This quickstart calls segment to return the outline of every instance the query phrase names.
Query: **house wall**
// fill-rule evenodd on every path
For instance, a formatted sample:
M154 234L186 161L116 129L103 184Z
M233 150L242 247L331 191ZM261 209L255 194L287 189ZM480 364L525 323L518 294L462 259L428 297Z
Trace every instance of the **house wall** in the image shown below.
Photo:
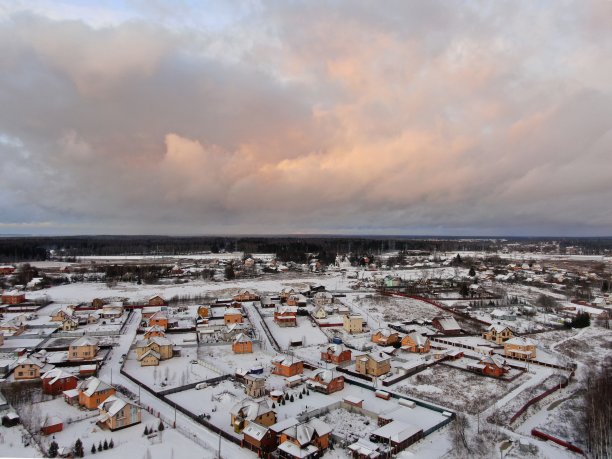
M79 404L91 410L95 409L105 400L116 392L114 388L111 388L104 391L99 392L95 393L90 397L83 392L79 393Z
M141 366L157 366L159 365L159 361L156 357L152 355L148 355L140 361Z
M232 348L233 352L239 354L248 353L252 353L252 342L248 341L250 342L233 343Z
M70 346L68 354L68 360L89 360L95 358L97 351L97 345L87 345L85 346Z
M164 299L158 296L152 298L148 301L148 305L151 306L162 306L166 305L166 303Z
M58 395L67 390L76 389L79 380L75 377L71 378L67 378L61 379L57 381L53 384L50 383L51 379L46 379L42 380L42 385L43 393L53 395Z
M225 315L224 316L224 324L242 323L243 319L241 314L227 314Z
M38 366L31 364L24 364L16 366L14 372L14 376L15 380L21 380L36 379L40 377L40 369Z
M2 303L14 305L12 304L19 304L25 302L25 294L20 294L16 295L2 295L1 298Z

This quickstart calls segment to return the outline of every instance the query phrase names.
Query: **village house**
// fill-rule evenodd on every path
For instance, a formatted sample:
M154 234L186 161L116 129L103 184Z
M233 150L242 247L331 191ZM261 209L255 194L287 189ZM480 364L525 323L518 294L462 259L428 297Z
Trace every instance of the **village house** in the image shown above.
M151 306L167 306L167 303L165 299L158 295L157 295L148 299L148 305Z
M241 302L258 301L260 298L258 294L253 290L247 289L241 289L233 298L234 301Z
M498 344L502 344L513 337L513 331L508 327L503 325L497 324L491 324L487 329L482 336L483 339L494 342Z
M282 302L286 302L288 298L290 295L298 293L294 288L288 287L286 287L281 290L279 296Z
M62 322L66 319L68 318L72 318L74 314L74 308L73 306L69 306L65 308L60 308L51 313L50 317L50 321L55 322Z
M274 319L275 323L282 327L293 327L297 326L297 307L293 306L283 306L279 305L275 310L274 315Z
M363 333L363 317L360 315L350 315L348 314L343 316L343 326L344 330L350 334L359 333Z
M147 339L155 337L165 337L165 330L161 327L158 325L153 325L155 326L148 327L145 331L144 335L144 339Z
M331 433L331 427L324 422L316 418L312 418L308 422L290 427L282 431L280 435L280 444L278 448L279 457L284 458L300 458L300 459L317 457L329 447L329 437Z
M168 326L168 317L166 311L158 311L148 318L147 322L147 326L150 327L157 326L167 330Z
M314 309L311 314L313 318L320 320L325 319L329 316L323 305L317 305Z
M415 353L425 353L430 351L431 345L430 339L416 332L412 332L402 338L401 343L401 349L407 351Z
M103 427L113 431L128 427L137 424L141 422L141 408L137 405L118 394L113 394L98 405L99 413L97 419L97 423Z
M61 432L63 429L63 423L61 419L57 416L47 416L43 422L41 426L41 433L46 436L51 435L55 433Z
M43 393L51 395L58 395L67 390L74 389L77 387L78 381L77 377L58 368L55 368L46 372L41 376Z
M230 307L225 309L224 314L224 324L242 323L243 319L242 314L240 309Z
M70 344L68 352L68 361L77 361L84 360L88 361L93 359L96 357L98 350L98 340L94 338L86 336L77 339Z
M342 344L329 344L321 353L321 360L338 365L343 362L350 361L351 359L351 350L347 348Z
M274 358L273 358L271 362L273 366L272 373L286 377L290 377L298 375L303 373L304 369L303 365L303 361L296 359L292 357L288 357L283 355L280 355Z
M200 305L198 308L197 313L198 317L202 319L205 319L209 318L210 314L210 306L208 305Z
M400 341L399 334L387 328L380 328L372 335L371 340L375 343L381 346L390 346Z
M330 394L342 390L344 387L344 378L342 375L336 374L331 370L319 369L312 373L306 382L307 386L315 391L326 394Z
M39 379L42 372L43 373L53 369L53 365L47 364L32 356L23 355L17 359L13 372L14 378L16 381L23 380Z
M329 292L324 291L320 291L320 292L315 293L313 297L313 301L316 306L324 306L329 305L333 303L333 295Z
M445 335L459 335L461 332L461 328L454 317L450 316L438 316L432 319L432 326Z
M276 423L276 413L268 404L267 400L256 401L246 398L233 406L230 411L231 422L230 424L236 433L240 433L252 422L268 427Z
M258 398L262 397L266 395L266 390L265 386L266 378L261 375L248 374L244 376L245 384L245 393L249 396L253 398Z
M64 331L72 331L77 330L79 323L78 325L78 320L76 316L67 316L62 322L61 329Z
M381 353L372 353L361 355L356 357L355 369L358 373L377 377L390 371L390 357Z
M276 298L269 296L262 296L260 302L260 306L263 308L274 308L278 305L280 304L280 298Z
M167 307L165 306L146 306L141 309L141 314L142 320L146 322L148 319L158 312L163 311L167 311Z
M96 377L91 377L80 383L75 390L78 392L78 401L79 405L91 410L95 409L104 401L109 397L115 394L116 391L114 387L102 381ZM69 390L64 392L64 396L69 396L73 393Z
M237 335L232 344L232 351L237 354L253 353L252 345L252 341L246 334L241 333Z
M21 316L17 317L14 317L8 320L4 321L0 323L0 331L8 336L20 334L25 331L27 327L25 319L22 320Z
M106 319L114 319L119 318L123 315L124 311L124 307L122 302L115 302L103 305L102 309L100 312L100 317Z
M141 362L141 366L157 365L160 360L166 360L173 357L173 344L168 338L156 336L148 339L137 341L135 352L136 350L137 359Z
M2 294L0 298L3 304L15 305L23 303L26 301L25 293L16 291L10 291Z
M15 267L10 265L4 265L0 266L0 275L8 275L12 274L15 270Z
M289 295L286 301L287 306L303 307L307 305L308 300L307 299L304 295L300 294L293 294Z
M523 360L528 359L536 359L536 342L529 338L519 337L514 337L504 342L504 355L507 357Z
M391 449L392 454L396 454L402 451L423 437L423 431L420 427L397 420L394 420L371 432L371 437L375 438L379 444L383 444L388 445Z
M251 422L246 426L242 432L243 434L242 447L245 447L257 453L259 457L265 457L277 448L277 444L274 432L269 427L261 425L255 422Z
M501 377L509 371L509 367L505 363L503 358L497 355L487 355L481 359L478 363L470 363L467 367L469 370L489 376L498 378Z

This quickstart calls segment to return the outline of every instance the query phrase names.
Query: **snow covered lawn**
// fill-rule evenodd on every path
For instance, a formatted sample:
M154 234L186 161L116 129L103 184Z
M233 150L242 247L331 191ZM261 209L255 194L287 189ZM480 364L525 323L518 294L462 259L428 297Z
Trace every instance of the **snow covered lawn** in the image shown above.
M316 326L313 327L309 318L304 316L298 316L297 321L298 327L281 327L276 324L272 317L263 317L270 331L282 349L287 349L290 345L291 340L294 339L302 340L303 345L323 344L328 342L326 335Z

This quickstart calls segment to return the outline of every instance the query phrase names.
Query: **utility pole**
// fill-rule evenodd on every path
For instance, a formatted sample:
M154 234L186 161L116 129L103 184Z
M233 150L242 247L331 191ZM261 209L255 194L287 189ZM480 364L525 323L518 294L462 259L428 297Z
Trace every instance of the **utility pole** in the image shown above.
M219 433L218 453L218 459L221 459L221 436Z

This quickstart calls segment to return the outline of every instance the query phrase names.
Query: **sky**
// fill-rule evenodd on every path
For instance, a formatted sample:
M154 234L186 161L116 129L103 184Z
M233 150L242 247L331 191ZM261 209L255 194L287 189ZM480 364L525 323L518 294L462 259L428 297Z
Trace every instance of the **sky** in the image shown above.
M0 0L0 234L336 234L566 236L612 236L612 1L565 0L497 2L377 1L209 1L113 0L103 1Z

